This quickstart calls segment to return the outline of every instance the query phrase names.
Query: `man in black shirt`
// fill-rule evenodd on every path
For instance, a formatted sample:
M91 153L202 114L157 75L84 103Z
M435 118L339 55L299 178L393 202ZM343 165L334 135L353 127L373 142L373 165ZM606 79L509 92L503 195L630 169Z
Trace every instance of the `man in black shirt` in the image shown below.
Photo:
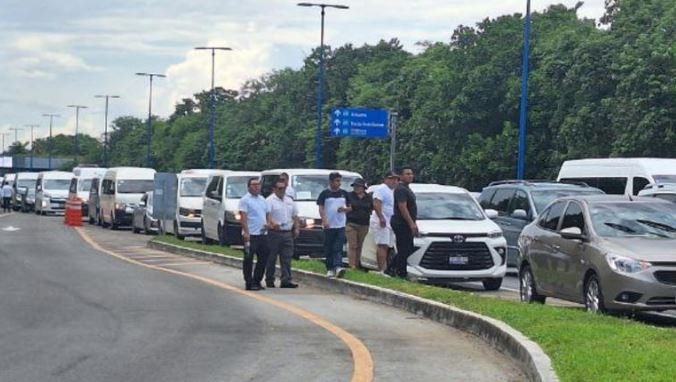
M416 223L417 215L417 209L416 198L409 186L414 181L414 173L412 167L403 167L400 172L400 184L394 189L394 197L395 203L394 214L391 221L391 225L396 237L397 252L387 273L393 276L406 278L407 274L407 259L412 254L414 247L414 237L418 235L418 228Z

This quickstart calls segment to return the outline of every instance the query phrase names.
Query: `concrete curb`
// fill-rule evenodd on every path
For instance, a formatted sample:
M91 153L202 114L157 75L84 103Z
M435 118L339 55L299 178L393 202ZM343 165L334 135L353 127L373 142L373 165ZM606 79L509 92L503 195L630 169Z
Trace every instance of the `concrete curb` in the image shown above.
M477 336L494 348L512 358L531 382L558 382L559 380L552 367L551 360L537 344L505 323L492 318L407 294L382 288L340 279L329 279L324 276L300 270L293 270L294 279L308 285L366 299L370 301L402 309ZM242 260L238 258L169 244L150 241L147 246L154 249L199 259L206 259L220 264L238 268L242 268Z

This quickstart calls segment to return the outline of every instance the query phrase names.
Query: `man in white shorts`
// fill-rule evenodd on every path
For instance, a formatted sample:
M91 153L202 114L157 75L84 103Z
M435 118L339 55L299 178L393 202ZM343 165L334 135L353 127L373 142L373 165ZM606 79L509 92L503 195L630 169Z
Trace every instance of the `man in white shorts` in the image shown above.
M394 213L394 198L393 191L399 180L398 175L389 171L384 178L383 184L376 187L373 192L373 198L374 210L371 216L370 223L370 229L377 245L377 258L378 268L380 272L384 272L387 267L387 258L390 248L395 247L395 237L390 224L390 220Z

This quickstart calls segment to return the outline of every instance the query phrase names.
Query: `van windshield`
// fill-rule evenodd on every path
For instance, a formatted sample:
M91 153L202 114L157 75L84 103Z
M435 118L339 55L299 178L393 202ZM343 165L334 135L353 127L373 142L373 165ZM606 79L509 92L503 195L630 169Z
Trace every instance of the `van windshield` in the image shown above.
M17 188L21 187L34 188L36 184L36 179L19 179L16 184Z
M122 179L117 181L117 193L144 193L148 191L152 191L154 188L154 180L135 179L129 180Z
M481 211L476 202L471 195L458 193L434 192L424 193L417 193L416 196L418 208L418 214L417 218L420 220L483 220L484 216Z
M323 190L327 189L329 181L328 175L298 175L293 177L293 183L292 185L295 191L296 197L295 201L315 201ZM354 176L343 176L341 182L341 188L345 190L349 190L349 186L358 178Z
M51 190L68 190L70 186L71 181L68 179L48 179L44 180L44 189Z
M200 177L198 178L184 178L181 180L180 191L180 197L201 197L206 187L207 177Z
M78 191L89 191L91 188L92 179L80 179L78 186Z
M653 177L656 183L676 183L676 175L654 175Z
M240 176L236 177L228 177L226 187L226 198L233 199L238 199L244 196L248 191L247 183L250 178L254 178L254 176Z

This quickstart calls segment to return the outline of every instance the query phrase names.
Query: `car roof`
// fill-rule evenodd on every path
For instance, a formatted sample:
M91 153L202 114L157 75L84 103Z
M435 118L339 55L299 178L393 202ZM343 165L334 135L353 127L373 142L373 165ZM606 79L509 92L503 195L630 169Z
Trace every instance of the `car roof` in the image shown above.
M559 182L552 180L503 180L492 182L485 188L495 188L516 187L542 190L553 189L580 189L599 190L581 182L577 183L569 182Z
M232 171L226 174L225 173L225 177L260 177L260 172L250 171Z
M575 200L584 202L588 204L613 203L649 203L653 202L671 204L671 202L665 200L653 198L631 196L627 195L618 195L598 194L593 195L573 195L560 198L556 200Z
M411 183L410 186L411 190L415 193L431 193L435 192L440 193L448 193L465 194L469 192L466 189L454 186L441 185L437 184Z
M331 172L338 172L344 176L362 176L358 173L349 171L342 170L320 169L272 169L268 170L261 171L261 175L278 175L285 172L291 176L298 175L324 175L328 176Z

